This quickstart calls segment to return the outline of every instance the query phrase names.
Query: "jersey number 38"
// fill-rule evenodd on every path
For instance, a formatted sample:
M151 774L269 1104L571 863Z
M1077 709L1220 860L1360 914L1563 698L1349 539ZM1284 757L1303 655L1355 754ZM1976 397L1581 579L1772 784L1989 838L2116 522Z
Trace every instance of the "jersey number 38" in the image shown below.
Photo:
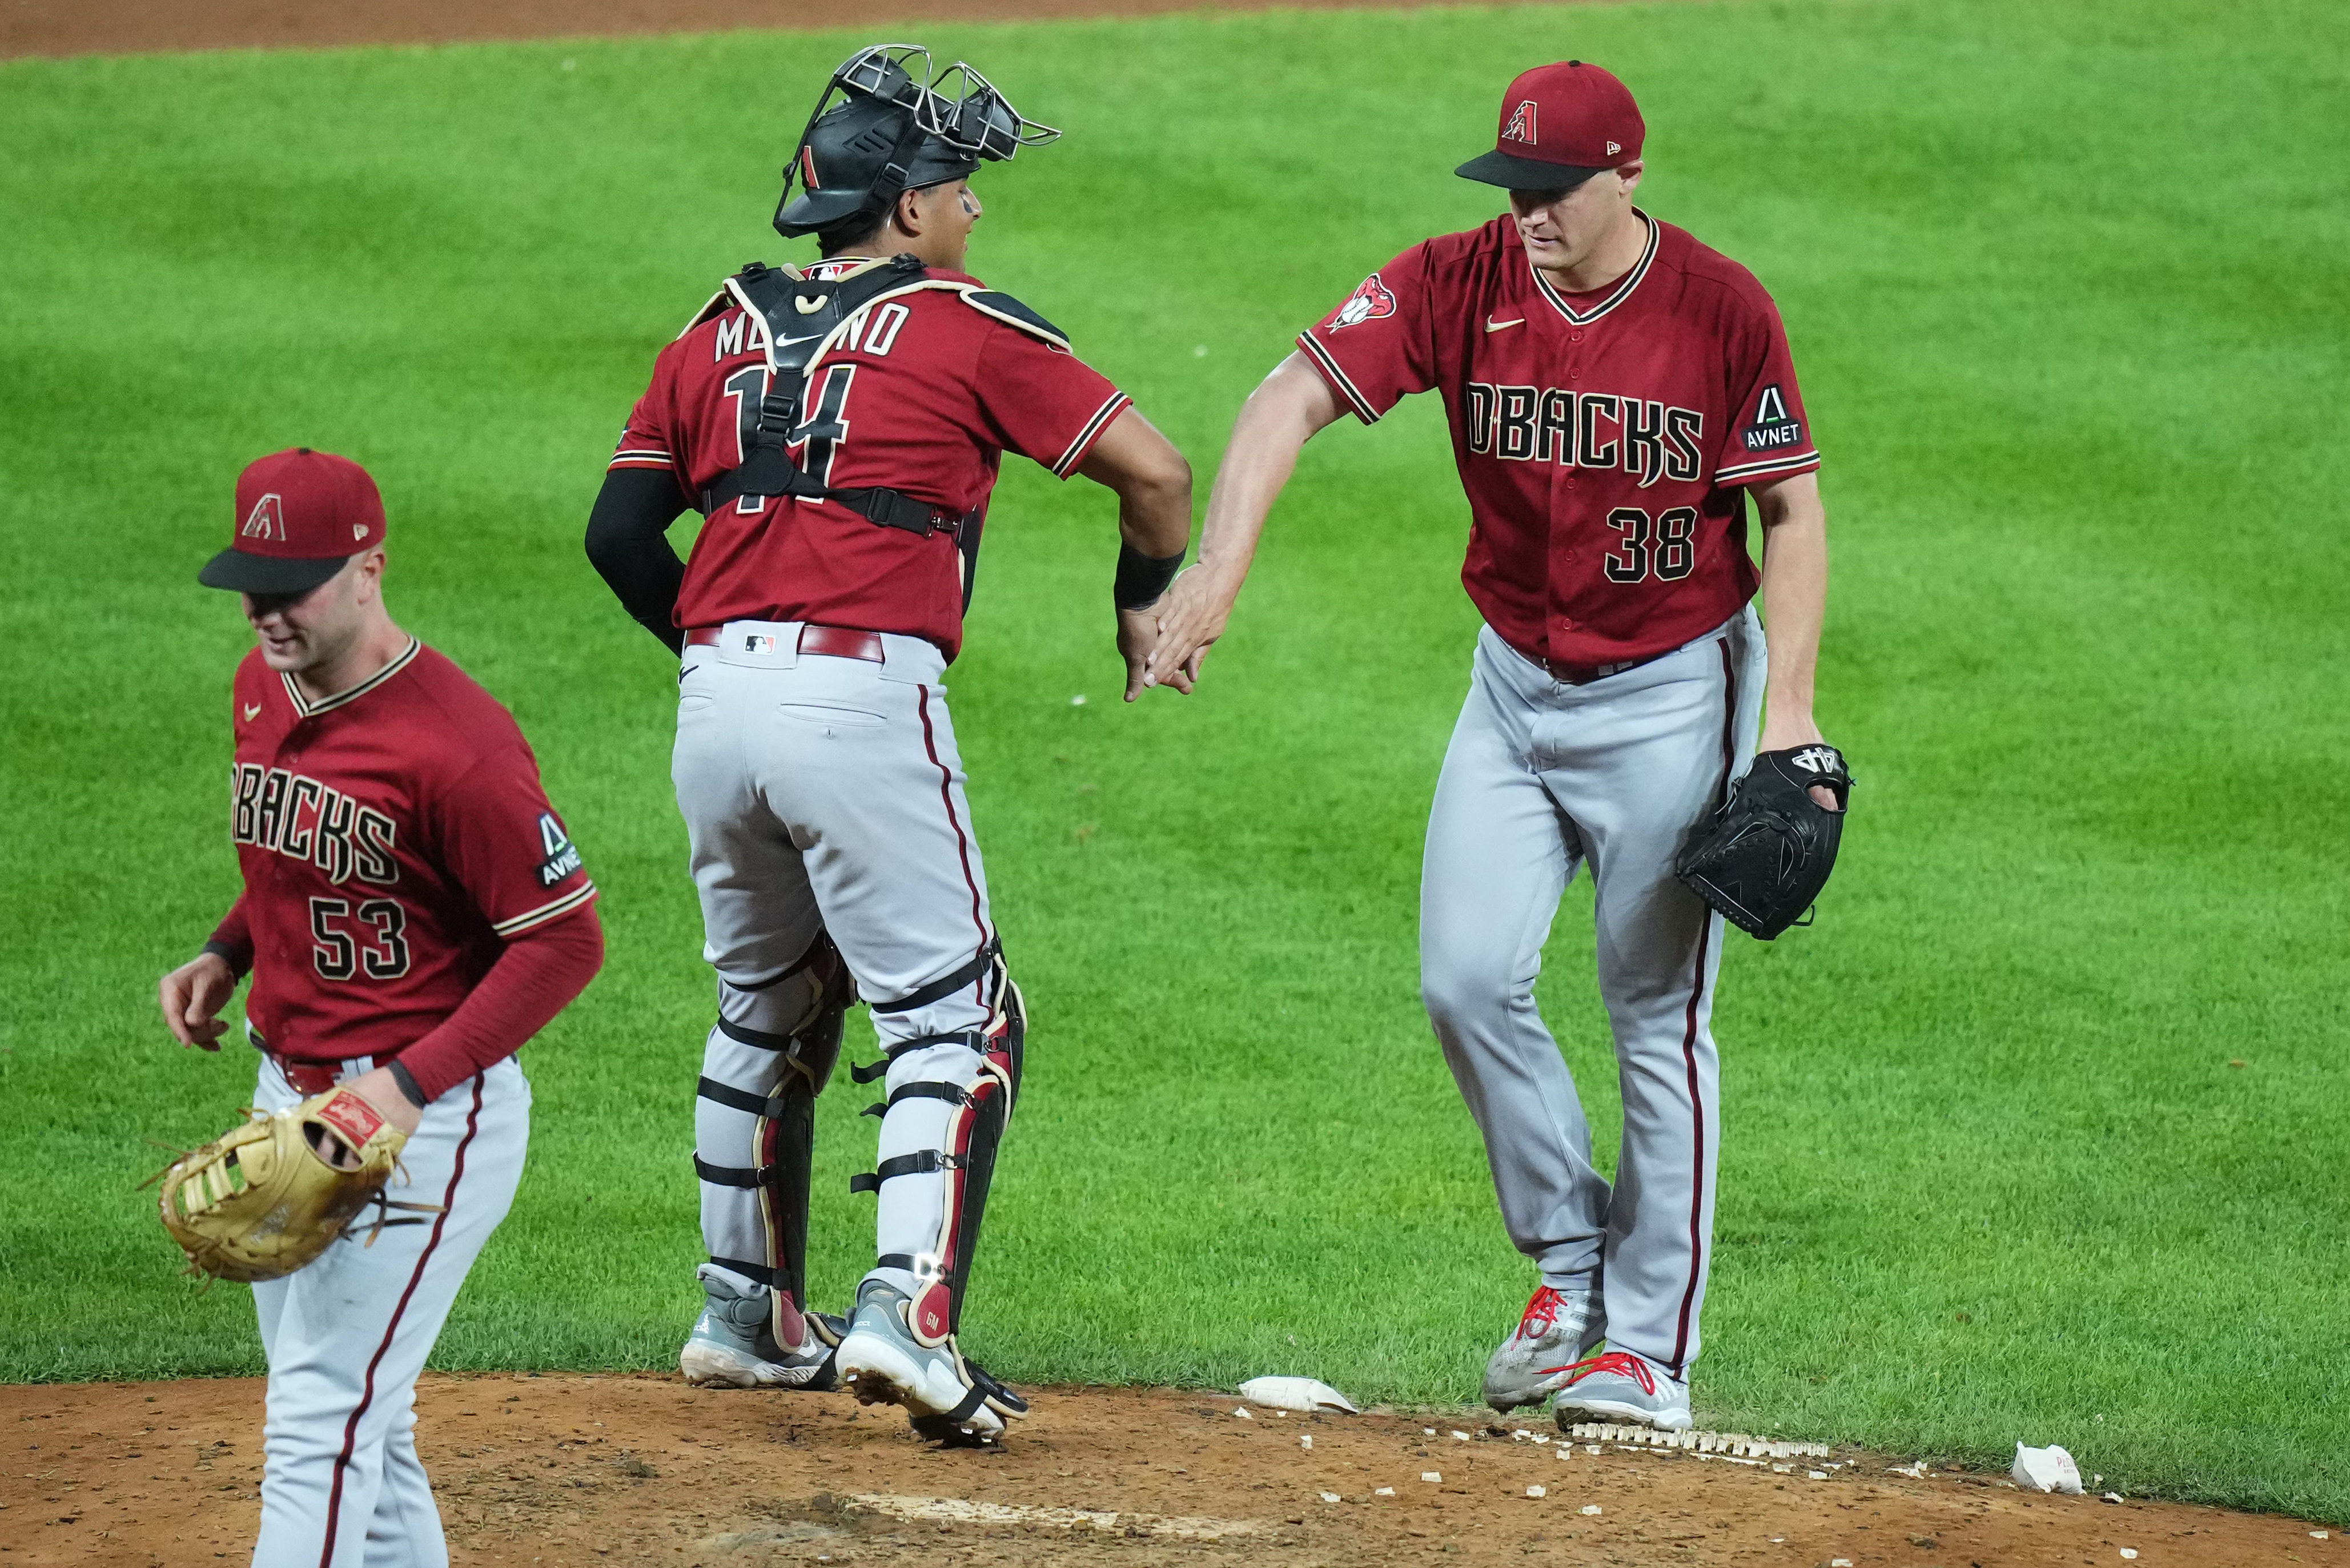
M1652 518L1645 509L1620 506L1607 514L1607 524L1622 535L1616 547L1606 554L1603 566L1609 581L1630 584L1650 577L1669 582L1684 578L1693 570L1697 513L1692 507L1673 507Z

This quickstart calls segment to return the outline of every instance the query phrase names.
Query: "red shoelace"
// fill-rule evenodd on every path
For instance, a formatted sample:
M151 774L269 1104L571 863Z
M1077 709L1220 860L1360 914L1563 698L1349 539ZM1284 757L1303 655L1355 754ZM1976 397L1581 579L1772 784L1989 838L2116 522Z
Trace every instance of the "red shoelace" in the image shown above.
M1639 1385L1644 1394L1652 1396L1657 1392L1655 1380L1646 1362L1629 1352L1609 1351L1565 1367L1542 1369L1544 1376L1562 1371L1569 1373L1565 1387L1571 1388L1583 1378L1595 1373L1608 1372L1629 1377Z
M1517 1332L1518 1338L1534 1337L1555 1328L1558 1311L1564 1302L1563 1293L1544 1284L1537 1289L1524 1309Z

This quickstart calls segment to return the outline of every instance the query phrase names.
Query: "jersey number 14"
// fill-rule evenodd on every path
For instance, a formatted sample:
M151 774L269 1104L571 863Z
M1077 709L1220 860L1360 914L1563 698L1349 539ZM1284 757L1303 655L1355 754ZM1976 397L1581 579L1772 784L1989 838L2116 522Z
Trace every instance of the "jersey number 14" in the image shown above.
M845 408L858 368L854 363L826 366L799 422L787 436L786 448L795 464L820 484L829 486L835 459L849 431ZM769 384L769 372L764 366L753 365L737 372L723 384L723 395L734 403L738 446L736 466L747 460L757 432L760 410ZM744 513L756 513L768 504L769 497L744 495L736 504Z

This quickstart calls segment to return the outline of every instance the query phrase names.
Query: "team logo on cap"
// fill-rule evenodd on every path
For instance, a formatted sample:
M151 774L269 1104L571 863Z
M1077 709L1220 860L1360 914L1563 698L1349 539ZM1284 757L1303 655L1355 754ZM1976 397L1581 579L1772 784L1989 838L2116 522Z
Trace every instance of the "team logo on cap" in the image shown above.
M284 541L287 539L280 496L274 492L260 496L239 532L241 536Z
M1537 143L1536 122L1536 103L1533 100L1523 100L1514 108L1499 139L1503 140L1516 140L1531 145Z
M1374 273L1357 288L1341 306L1330 325L1333 331L1370 320L1393 316L1397 308L1396 297L1383 283L1378 274Z

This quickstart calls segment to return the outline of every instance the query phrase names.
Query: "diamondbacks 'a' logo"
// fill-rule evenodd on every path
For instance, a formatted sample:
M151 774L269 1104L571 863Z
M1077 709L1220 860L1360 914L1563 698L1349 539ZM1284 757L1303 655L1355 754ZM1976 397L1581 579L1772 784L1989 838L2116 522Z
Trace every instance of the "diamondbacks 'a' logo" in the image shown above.
M253 507L240 531L241 536L285 541L287 537L280 496L274 492L261 496Z
M1814 774L1826 774L1841 770L1842 757L1832 746L1817 745L1805 748L1794 753L1789 760L1793 764Z
M1774 384L1764 389L1759 400L1753 423L1762 424L1782 422L1789 419L1781 388Z
M1519 141L1530 145L1537 143L1536 119L1536 103L1533 100L1523 100L1515 106L1501 133L1500 140Z
M1330 325L1333 331L1371 320L1394 316L1397 308L1395 296L1375 272L1355 290L1342 306Z
M552 888L580 869L582 859L578 850L569 840L563 827L552 813L540 813L538 826L545 858L537 868L537 875L543 888Z

